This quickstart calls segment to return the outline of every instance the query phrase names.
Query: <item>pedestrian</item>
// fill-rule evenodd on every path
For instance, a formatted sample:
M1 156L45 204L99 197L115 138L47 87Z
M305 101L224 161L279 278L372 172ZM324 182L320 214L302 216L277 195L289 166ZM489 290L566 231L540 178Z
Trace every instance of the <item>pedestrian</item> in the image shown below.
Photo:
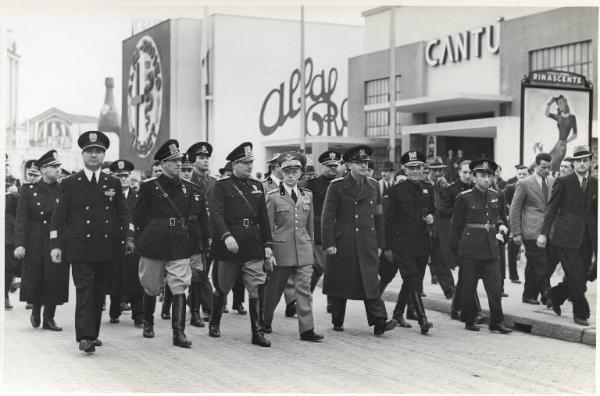
M89 131L82 134L78 139L78 144L82 150L84 169L78 173L65 179L59 184L57 202L51 221L50 240L52 262L58 263L63 262L71 264L73 279L76 289L75 328L80 350L90 353L95 351L95 346L102 346L101 342L98 338L101 324L102 306L109 286L112 264L120 252L121 230L126 229L126 253L132 253L135 248L133 240L133 226L130 213L118 179L101 172L101 166L110 142L107 136L101 132Z
M403 280L394 311L394 319L403 327L411 327L403 318L405 308L410 300L412 309L406 316L410 319L417 319L422 334L427 334L433 325L428 321L420 294L424 274L430 252L430 237L429 232L434 222L434 194L432 185L421 180L426 159L424 154L412 150L402 154L401 163L408 177L407 181L393 186L390 191L388 207L385 217L386 249L386 256L393 265L388 271L382 271L381 278L381 293L399 270Z
M553 184L547 211L537 242L538 248L546 248L549 239L558 259L561 263L566 276L566 280L551 288L547 294L547 305L553 308L556 313L560 315L562 303L569 297L573 305L574 322L579 325L588 326L588 319L590 315L590 308L585 296L586 286L586 277L592 264L592 256L597 256L597 212L598 180L590 174L592 152L588 146L575 146L572 157L574 168L574 172L569 175L557 178ZM550 232L553 226L555 231Z
M571 158L564 158L560 165L559 172L560 177L561 176L566 176L572 173L574 170L573 162Z
M192 254L192 245L190 239L189 228L194 226L195 219L190 219L199 196L195 194L191 183L180 178L182 156L177 139L170 139L163 144L154 155L154 159L161 162L162 172L160 176L143 184L140 189L134 213L134 221L136 226L138 251L140 255L139 270L139 278L144 290L143 302L144 322L143 337L154 338L154 314L156 298L165 279L173 296L171 320L173 333L173 345L186 348L191 347L192 342L187 339L185 332L186 300L185 293L191 282L190 258Z
M328 255L324 272L323 293L331 298L332 325L335 331L343 331L347 299L356 300L363 300L369 326L374 326L374 335L380 335L396 326L394 321L387 321L387 312L380 293L378 272L380 255L385 245L381 198L376 180L366 177L372 151L371 147L360 145L351 148L344 153L343 158L350 170L346 176L331 181L325 199L321 222L322 245Z
M267 211L269 215L270 225L274 245L273 252L276 264L269 278L265 291L264 333L271 333L271 326L275 309L279 302L289 279L293 282L295 292L300 336L300 340L316 342L325 338L314 331L314 325L311 288L311 280L314 257L313 253L314 223L313 199L311 191L298 186L298 182L303 169L306 165L306 156L296 152L286 152L279 156L278 163L282 171L283 180L279 190L273 190L267 194Z
M521 245L517 245L511 237L507 243L507 250L508 254L507 256L509 276L511 283L522 284L517 270L517 263L521 247ZM507 184L504 191L506 202L509 208L512 204L516 190L518 180L526 179L529 175L528 168L522 164L515 165L516 171L516 177L507 180ZM511 235L514 235L514 233L511 226Z
M18 202L18 188L14 185L15 179L7 172L6 176L5 195L5 255L4 267L5 287L4 291L5 297L5 310L9 310L14 309L9 298L9 293L14 280L20 272L20 264L14 255L14 251L15 247L14 242L14 231ZM8 160L8 155L5 159Z
M477 313L475 295L479 278L482 278L488 299L491 316L489 326L490 331L506 334L512 331L503 325L503 316L501 300L500 256L498 242L502 234L507 234L508 230L504 204L500 193L490 188L498 164L488 159L478 159L468 164L473 173L474 187L459 194L454 207L451 228L451 244L456 251L460 261L460 268L462 273L461 308L461 317L467 330L479 331L479 327L475 324Z
M548 263L548 248L539 248L536 243L545 217L554 179L550 176L552 157L547 153L538 153L535 158L535 168L534 175L521 178L517 183L515 192L510 208L510 223L513 243L518 246L524 244L526 257L525 280L522 298L523 303L539 305L538 295L544 296L549 288Z
M249 296L249 306L252 335L252 344L268 348L271 344L264 336L262 317L264 306L264 287L266 280L265 266L272 270L272 250L273 246L264 190L260 181L251 178L254 158L252 150L252 143L244 142L230 152L226 159L232 162L233 172L231 176L218 180L210 198L210 211L211 229L213 233L211 253L215 261L213 272L214 287L213 304L209 326L209 336L220 337L220 325L225 298L233 286L240 273Z

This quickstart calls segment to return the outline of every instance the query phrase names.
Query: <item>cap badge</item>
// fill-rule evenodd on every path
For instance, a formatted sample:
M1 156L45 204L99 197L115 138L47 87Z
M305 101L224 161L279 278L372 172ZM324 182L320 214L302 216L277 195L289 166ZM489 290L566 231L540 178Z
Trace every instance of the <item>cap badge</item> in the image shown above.
M252 154L252 150L251 146L247 145L245 146L244 147L244 155L247 156L251 156Z
M359 152L359 156L364 156L362 157L366 156L366 153L364 149L360 149Z
M416 160L417 160L417 153L414 151L409 151L408 156L409 154L409 160L413 161Z
M203 145L203 147L202 145L199 151L202 153L208 153L208 151L206 147L206 146Z
M58 160L58 153L55 151L52 153L55 160Z
M122 161L118 161L118 168L122 170L123 168L124 170L124 162Z
M173 155L178 153L178 148L176 144L173 143L169 145L170 154Z
M489 163L487 162L483 162L482 165L483 169L488 169L489 167Z
M97 140L97 134L95 133L90 133L89 136L89 140L91 143L95 143Z
M330 152L329 154L329 158L332 160L335 160L336 158L336 154L334 152Z

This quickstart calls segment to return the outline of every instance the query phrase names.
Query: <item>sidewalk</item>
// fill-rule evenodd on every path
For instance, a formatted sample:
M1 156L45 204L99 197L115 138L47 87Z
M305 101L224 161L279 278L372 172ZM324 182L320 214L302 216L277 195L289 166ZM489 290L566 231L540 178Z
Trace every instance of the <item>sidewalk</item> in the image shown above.
M552 310L543 305L524 304L521 300L524 283L525 256L522 252L521 259L518 263L518 271L521 284L514 284L508 278L504 282L504 290L509 295L501 300L506 324L516 330L552 338L596 346L596 304L597 282L587 284L588 289L586 295L590 306L591 316L589 320L590 326L586 327L577 325L573 322L572 305L569 301L562 305L562 316L557 316ZM427 296L422 299L426 309L450 314L451 300L446 299L440 286L431 284L429 268L424 277L424 292ZM383 300L395 302L402 283L401 277L398 273L383 294ZM489 307L482 281L479 282L478 292L483 312L489 315ZM551 279L551 285L555 285L562 280L563 272L560 266ZM452 272L456 283L458 276L458 268Z

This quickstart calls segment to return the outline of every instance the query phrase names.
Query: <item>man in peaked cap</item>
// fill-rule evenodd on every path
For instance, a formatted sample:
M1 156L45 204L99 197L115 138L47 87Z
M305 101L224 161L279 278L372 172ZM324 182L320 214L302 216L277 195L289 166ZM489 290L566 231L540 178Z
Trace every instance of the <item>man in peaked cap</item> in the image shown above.
M144 322L143 337L154 338L154 314L156 298L165 279L173 295L172 314L173 345L186 348L191 347L191 342L187 338L185 332L185 316L186 312L185 293L191 282L192 273L190 265L190 258L194 252L190 238L189 229L195 227L201 217L206 225L206 207L198 206L201 201L200 195L195 193L194 186L189 182L180 178L181 162L182 154L177 140L171 139L163 144L154 155L155 160L160 161L162 172L160 176L141 185L134 213L134 221L136 226L138 251L140 255L139 270L139 278L144 290L143 302ZM202 216L197 215L196 210L203 211Z
M313 249L312 242L314 233L312 192L297 185L306 163L306 158L303 154L296 152L287 152L279 155L278 162L283 174L283 180L279 189L273 190L267 194L267 209L273 235L274 247L273 253L277 263L269 277L265 292L264 329L266 333L270 333L273 314L287 283L291 279L294 288L298 310L298 318L300 338L305 341L320 341L324 337L314 332L314 323L312 309L311 281L313 260Z
M56 150L49 150L35 162L35 166L40 169L42 177L38 182L26 185L22 188L18 203L14 233L15 248L14 255L16 259L22 260L21 287L20 299L33 306L30 320L33 327L39 327L41 322L41 307L44 306L43 319L43 328L48 330L57 331L63 330L54 321L56 306L68 301L69 274L67 263L55 264L50 261L50 219L55 208L57 195L61 161Z
M321 229L322 245L328 255L324 272L323 293L331 298L332 323L335 331L343 331L343 326L347 299L363 300L369 326L374 326L374 335L380 335L396 326L393 321L387 322L387 313L380 293L378 271L380 254L385 245L382 217L381 198L376 180L366 177L372 149L367 146L356 146L345 152L343 158L349 164L350 172L343 178L334 179L330 184L325 199L321 221Z
M457 252L459 258L462 279L461 302L461 317L467 330L479 331L479 327L475 324L477 308L475 298L478 280L482 278L488 298L491 316L489 326L490 331L506 334L512 331L503 325L503 316L501 300L500 257L498 240L502 240L508 231L507 225L506 208L502 194L491 188L493 178L498 166L494 161L487 159L479 159L471 162L469 166L473 173L474 187L459 194L454 207L451 228L451 245Z
M225 158L232 162L233 172L232 176L219 179L210 198L212 237L211 254L215 260L213 275L215 289L208 334L212 337L220 337L220 324L225 298L231 289L240 273L249 295L249 306L252 334L252 343L264 347L269 347L270 343L264 336L262 317L264 298L264 287L266 280L265 266L272 268L272 252L273 244L263 185L251 177L254 159L251 142L244 142L237 147Z
M41 174L39 170L35 165L36 161L35 159L31 159L31 160L26 161L24 167L24 183L35 183L39 181L41 177Z
M407 319L415 314L422 334L427 334L433 325L428 321L420 294L422 282L430 251L429 234L430 227L434 224L434 211L433 190L431 184L422 181L423 170L426 158L422 153L415 151L408 151L400 159L407 176L407 181L395 185L390 189L388 207L385 217L386 243L386 257L393 266L381 268L381 293L399 270L403 280L394 311L394 319L403 327L412 327L403 320L404 309L410 301L415 313L407 312Z
M122 234L121 246L123 247L115 261L114 280L114 288L111 292L109 314L111 319L111 323L118 323L122 310L122 306L121 296L124 296L131 306L132 318L136 327L141 327L143 324L143 308L142 303L143 289L140 282L138 273L139 259L139 255L134 253L126 255L125 252L126 235L125 230L121 230ZM120 180L123 194L127 203L130 212L133 213L137 199L137 195L131 186L129 177L134 168L132 163L124 159L120 159L111 163L109 169L112 174Z
M554 225L554 232L550 236L553 247L566 275L566 280L551 288L547 294L547 304L560 316L561 306L569 297L573 305L574 322L579 325L588 326L588 319L590 315L590 309L585 295L586 287L586 279L592 281L596 279L596 269L592 262L592 256L597 256L598 180L591 173L591 166L592 152L588 146L582 145L574 147L572 156L574 168L574 172L566 176L558 177L553 184L547 211L542 228L541 234L537 237L537 247L545 248L550 231Z
M321 230L321 219L325 198L329 185L336 177L341 155L339 152L332 150L327 150L317 158L321 166L321 175L316 178L307 181L306 186L312 193L313 198L314 222L314 245L313 249L314 257L313 272L311 282L311 293L315 290L317 284L323 273L327 255L322 245ZM330 309L330 301L328 301L328 313Z
M59 185L57 203L52 219L50 233L51 257L54 262L65 262L71 264L77 299L75 319L76 339L79 343L79 349L89 353L95 351L95 347L102 344L98 339L101 321L102 307L110 280L112 264L120 251L123 229L126 234L126 253L132 253L135 249L134 240L134 230L129 209L122 191L121 183L117 178L101 173L101 166L110 143L107 135L97 131L87 131L79 137L78 144L82 150L84 169L78 173L63 180ZM66 248L64 258L62 248Z

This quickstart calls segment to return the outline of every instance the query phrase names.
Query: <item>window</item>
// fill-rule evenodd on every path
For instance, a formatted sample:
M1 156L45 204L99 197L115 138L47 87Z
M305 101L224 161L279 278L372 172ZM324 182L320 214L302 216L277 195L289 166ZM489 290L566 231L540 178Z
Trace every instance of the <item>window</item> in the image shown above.
M589 80L592 80L592 75L593 71L592 64L592 57L591 40L576 43L536 50L529 53L529 71L549 69L571 72L583 75Z
M368 105L372 104L387 103L389 102L389 78L382 78L375 80L367 81L365 84L365 103ZM401 95L401 85L400 87L401 79L399 75L395 77L395 100L399 100Z
M371 137L387 136L389 131L388 132L389 122L389 110L381 110L369 111L365 112L366 118L366 136ZM396 134L400 133L399 132L400 126L400 121L401 113L397 109L395 122L396 126Z

